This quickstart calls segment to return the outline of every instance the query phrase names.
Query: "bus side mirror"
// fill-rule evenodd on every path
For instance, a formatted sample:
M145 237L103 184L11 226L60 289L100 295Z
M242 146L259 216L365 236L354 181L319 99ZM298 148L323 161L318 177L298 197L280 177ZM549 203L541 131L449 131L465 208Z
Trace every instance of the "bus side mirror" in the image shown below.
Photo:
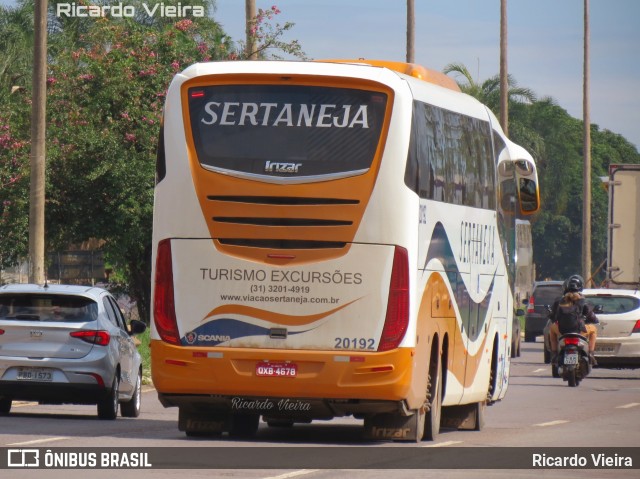
M532 214L539 210L539 193L537 183L533 180L525 178L519 178L519 186L518 193L521 211L524 214Z
M515 160L515 170L518 186L517 191L521 214L528 215L537 212L540 206L540 198L538 181L536 169L534 163L527 160Z

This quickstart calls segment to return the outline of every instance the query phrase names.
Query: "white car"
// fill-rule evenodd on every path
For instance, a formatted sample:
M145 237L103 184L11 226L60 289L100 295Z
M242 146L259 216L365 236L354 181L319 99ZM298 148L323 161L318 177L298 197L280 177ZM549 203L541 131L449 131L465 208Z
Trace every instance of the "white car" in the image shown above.
M96 404L99 419L115 419L120 405L121 416L136 417L140 414L142 369L141 358L131 336L144 332L146 325L133 319L128 326L114 298L107 290L91 286L18 284L0 287L0 416L9 414L13 400L24 400L48 403Z
M595 355L599 367L626 368L640 368L640 290L608 289L585 289L583 293L588 303L592 305L595 313L599 320L596 344Z

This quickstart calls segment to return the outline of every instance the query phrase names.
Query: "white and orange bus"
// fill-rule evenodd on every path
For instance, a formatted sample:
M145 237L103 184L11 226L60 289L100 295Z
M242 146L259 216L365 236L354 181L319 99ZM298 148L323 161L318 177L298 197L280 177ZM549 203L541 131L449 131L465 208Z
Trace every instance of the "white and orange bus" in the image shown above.
M366 437L407 441L435 438L442 424L473 430L482 427L484 407L504 397L508 383L513 307L511 244L516 214L536 212L539 200L536 168L530 155L505 137L491 111L474 99L461 93L451 78L415 65L394 62L329 60L318 62L226 62L195 64L176 76L168 91L158 153L153 232L153 322L151 344L153 381L164 407L179 407L179 428L189 436L225 433L249 437L257 431L261 417L270 427L347 416L363 419Z

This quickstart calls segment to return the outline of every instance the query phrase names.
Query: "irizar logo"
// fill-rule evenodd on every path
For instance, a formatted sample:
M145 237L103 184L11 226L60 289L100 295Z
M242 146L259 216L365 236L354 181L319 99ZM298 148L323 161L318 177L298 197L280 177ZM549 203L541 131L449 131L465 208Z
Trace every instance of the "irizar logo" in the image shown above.
M410 432L410 428L391 428L375 427L375 425L372 429L372 438L395 439L402 439L407 438Z
M299 167L303 165L300 163L292 163L276 162L266 161L265 168L265 172L286 173L298 173Z

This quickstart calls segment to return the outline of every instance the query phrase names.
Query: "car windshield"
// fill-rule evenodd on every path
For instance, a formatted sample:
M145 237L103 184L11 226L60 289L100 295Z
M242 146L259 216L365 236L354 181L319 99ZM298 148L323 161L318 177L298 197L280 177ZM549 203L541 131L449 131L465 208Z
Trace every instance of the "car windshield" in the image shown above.
M97 320L98 310L97 304L93 300L80 296L45 294L1 294L0 299L0 320L33 321L83 322Z
M595 296L586 296L587 301L594 309L599 308L596 312L598 314L620 314L629 312L639 308L640 306L640 299L635 297L610 295L599 295Z

